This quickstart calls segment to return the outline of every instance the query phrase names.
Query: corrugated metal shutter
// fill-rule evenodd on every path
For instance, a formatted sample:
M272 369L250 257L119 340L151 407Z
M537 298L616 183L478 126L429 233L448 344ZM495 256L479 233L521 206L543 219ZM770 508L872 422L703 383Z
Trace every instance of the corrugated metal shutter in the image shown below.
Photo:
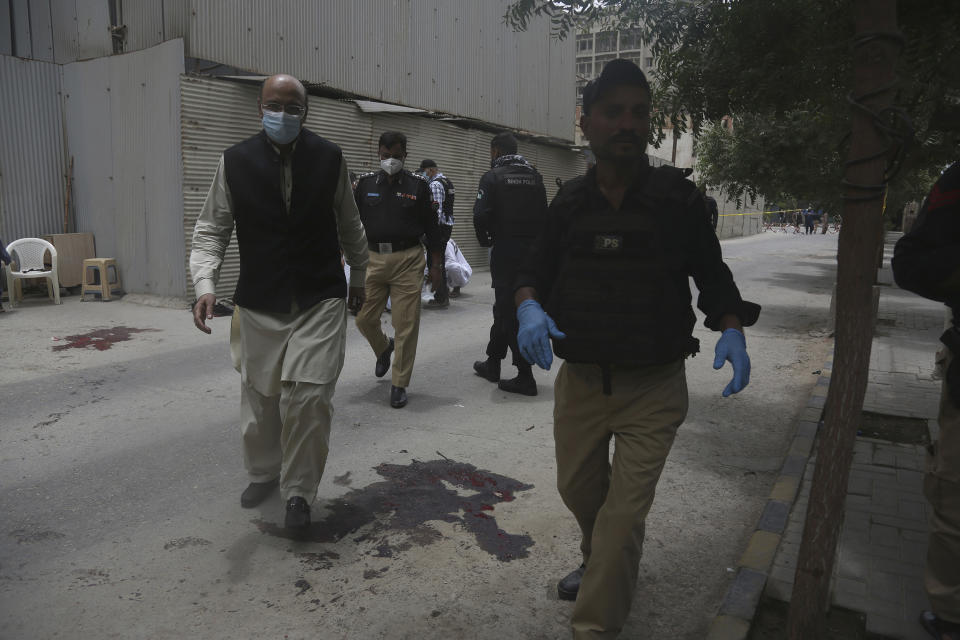
M18 89L0 91L0 111L4 116L0 121L0 236L6 244L20 238L62 232L65 190L65 172L60 68L56 64L0 56L0 87ZM42 125L33 127L23 126L26 121Z
M188 297L194 298L193 282L189 275L189 256L192 236L196 221L208 192L222 152L230 146L256 133L261 128L256 110L257 88L251 85L219 80L181 76L181 126L183 163L184 229ZM234 234L226 253L217 290L218 297L232 297L239 274L239 256Z

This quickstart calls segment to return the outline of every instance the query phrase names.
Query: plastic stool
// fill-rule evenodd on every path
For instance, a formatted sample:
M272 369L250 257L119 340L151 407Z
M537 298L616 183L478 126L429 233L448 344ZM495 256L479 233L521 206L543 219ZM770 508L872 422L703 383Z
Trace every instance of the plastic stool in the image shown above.
M111 289L121 290L121 284L116 260L112 258L91 258L83 260L83 282L81 290L81 302L87 293L100 294L102 300L111 300ZM115 278L114 282L109 282L107 269L112 266ZM88 281L90 269L94 270L94 277L89 279L95 281L99 273L99 285Z

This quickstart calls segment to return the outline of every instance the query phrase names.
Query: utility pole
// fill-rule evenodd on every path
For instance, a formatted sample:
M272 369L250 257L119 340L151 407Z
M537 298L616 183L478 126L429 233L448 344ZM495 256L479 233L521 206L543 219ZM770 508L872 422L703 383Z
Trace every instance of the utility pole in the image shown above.
M788 624L789 640L807 640L826 637L826 616L829 606L829 590L841 525L855 439L867 386L870 353L874 329L873 287L877 269L876 256L882 242L882 203L884 176L888 162L888 141L877 127L878 114L893 103L895 88L894 69L901 43L896 20L896 0L853 0L855 24L853 96L856 103L853 108L851 147L844 177L845 201L838 253L835 348L833 372L825 406L825 422L819 440L816 463L796 574Z

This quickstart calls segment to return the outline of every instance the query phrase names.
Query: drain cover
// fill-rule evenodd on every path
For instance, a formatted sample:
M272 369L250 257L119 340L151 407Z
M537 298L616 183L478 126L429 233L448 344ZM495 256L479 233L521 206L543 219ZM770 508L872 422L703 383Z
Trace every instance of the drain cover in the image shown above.
M861 415L860 427L858 435L870 438L904 444L911 444L928 445L930 441L928 421L924 419L905 417L864 411Z

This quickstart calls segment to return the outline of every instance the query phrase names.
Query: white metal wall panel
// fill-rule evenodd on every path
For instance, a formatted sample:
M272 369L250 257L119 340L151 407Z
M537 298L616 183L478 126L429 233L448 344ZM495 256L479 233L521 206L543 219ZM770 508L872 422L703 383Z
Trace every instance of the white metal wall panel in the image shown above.
M145 51L64 65L64 97L68 148L74 159L74 191L78 230L94 232L98 256L117 258L126 291L177 296L186 294L183 266L181 175L179 124L179 78L183 70L182 41L175 40Z
M122 23L126 26L125 51L135 51L145 49L158 44L164 41L164 2L137 0L124 0L119 3L122 8Z
M61 232L64 206L64 177L63 126L60 93L60 68L55 64L0 55L0 87L17 87L16 91L0 90L0 111L4 116L0 121L0 235L7 244L18 238ZM37 126L23 126L30 122Z
M49 0L50 4L52 20L52 33L55 62L64 64L78 60L79 52L79 29L77 13L77 0Z
M13 55L20 57L28 58L32 58L32 44L30 18L30 4L29 0L10 0L11 20L10 26L12 35L13 49Z
M30 24L32 47L32 59L54 62L54 42L53 38L51 6L49 0L29 0L30 16Z
M82 60L111 55L113 51L112 39L110 29L109 9L107 0L75 0L76 8L76 20L78 49L75 59Z
M330 0L323 2L292 0L279 4L248 0L190 0L191 15L187 54L264 74L286 72L308 81L391 102L454 114L566 139L570 137L570 109L573 102L573 40L551 41L549 20L535 20L528 32L513 32L501 21L510 0L475 2L465 0Z
M13 54L12 42L10 2L0 2L0 55L6 55L8 56Z

